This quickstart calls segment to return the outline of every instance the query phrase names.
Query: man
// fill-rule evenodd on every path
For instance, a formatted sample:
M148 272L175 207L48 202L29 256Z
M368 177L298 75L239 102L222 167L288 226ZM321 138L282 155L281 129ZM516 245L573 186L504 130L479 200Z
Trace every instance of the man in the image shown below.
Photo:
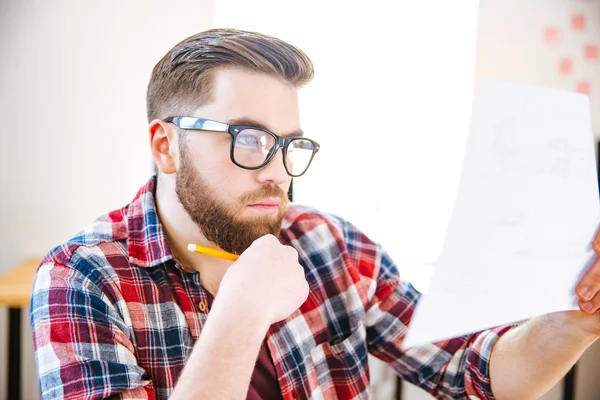
M147 98L150 146L158 171L125 208L109 213L45 257L37 273L30 314L43 398L295 399L370 398L367 351L390 364L400 376L440 398L535 399L551 388L600 334L599 305L600 263L596 263L577 289L585 312L562 312L535 318L517 327L504 327L404 351L401 346L419 294L410 284L399 279L398 270L387 254L348 222L313 209L287 204L286 195L292 176L302 176L320 147L301 133L296 90L311 80L314 68L304 52L276 38L235 30L210 30L184 40L167 53L152 71ZM186 251L188 244L197 244L241 255L235 262Z

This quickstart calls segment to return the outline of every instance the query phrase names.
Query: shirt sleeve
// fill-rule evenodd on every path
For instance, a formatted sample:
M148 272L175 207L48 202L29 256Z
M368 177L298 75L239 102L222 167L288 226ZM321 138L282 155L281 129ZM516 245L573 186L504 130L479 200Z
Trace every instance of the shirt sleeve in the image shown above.
M151 399L155 398L152 382L143 378L145 371L137 363L132 342L127 334L128 327L114 305L92 280L74 268L52 262L46 262L41 264L37 272L31 300L31 322L36 360L43 399L98 399L109 398L132 399Z
M386 252L351 225L347 224L344 229L347 245L359 271L370 272L370 300L366 308L367 332L367 344L371 354L387 363L405 380L425 390L436 398L443 399L494 399L489 376L489 362L492 349L501 335L510 330L512 326L499 327L481 332L409 349L403 349L402 344L417 303L421 295L411 284L400 279L397 267Z

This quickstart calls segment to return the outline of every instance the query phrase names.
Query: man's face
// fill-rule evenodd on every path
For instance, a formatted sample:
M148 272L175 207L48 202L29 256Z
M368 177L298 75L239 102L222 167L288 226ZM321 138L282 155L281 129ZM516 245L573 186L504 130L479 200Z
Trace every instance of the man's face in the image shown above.
M176 191L179 201L206 238L224 250L238 254L242 253L255 239L266 234L278 235L287 206L287 193L290 181L283 164L281 149L268 165L258 170L245 170L233 164L230 158L231 135L222 132L188 131L185 140L179 143L180 153L180 164L176 174ZM284 136L300 129L297 94L296 88L276 78L238 69L218 69L214 74L213 101L197 109L191 116L223 122L232 125L260 125L274 133Z

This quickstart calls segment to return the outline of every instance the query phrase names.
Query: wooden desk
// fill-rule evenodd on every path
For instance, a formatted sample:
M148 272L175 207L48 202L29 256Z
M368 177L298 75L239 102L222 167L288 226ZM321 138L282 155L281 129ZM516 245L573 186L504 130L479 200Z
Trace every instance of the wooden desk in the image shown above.
M9 346L8 375L8 394L7 399L21 399L21 377L21 314L22 308L29 305L31 292L36 271L41 259L29 259L14 267L0 277L0 306L5 306L9 307L9 335L8 342Z

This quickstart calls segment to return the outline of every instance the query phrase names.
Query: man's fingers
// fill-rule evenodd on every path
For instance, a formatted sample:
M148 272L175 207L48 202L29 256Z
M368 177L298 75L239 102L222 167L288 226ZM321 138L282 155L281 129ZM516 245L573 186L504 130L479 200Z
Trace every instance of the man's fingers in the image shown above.
M600 259L597 259L578 285L577 284L576 292L580 299L579 306L581 310L587 313L593 313L599 309L600 309ZM592 247L595 253L600 257L600 230L599 228L593 241Z
M590 301L595 295L594 291L588 286L583 284L578 287L577 292L580 299L584 301Z
M597 295L600 290L600 259L597 259L587 273L585 275L577 286L576 290L577 294L582 301L590 301Z
M582 311L586 313L591 314L599 310L600 308L600 294L596 294L591 300L587 301L581 301L579 302L579 306Z

